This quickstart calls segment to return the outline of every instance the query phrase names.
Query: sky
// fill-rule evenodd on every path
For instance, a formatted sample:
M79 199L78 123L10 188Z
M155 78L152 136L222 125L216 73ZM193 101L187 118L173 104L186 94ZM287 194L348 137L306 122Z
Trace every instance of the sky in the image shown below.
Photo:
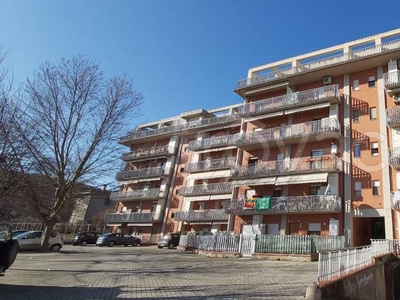
M344 0L319 1L309 0L235 0L172 0L146 1L130 0L122 1L87 0L83 1L73 0L66 1L52 0L0 0L0 46L8 52L7 62L11 64L15 82L22 83L46 61L57 63L62 58L83 55L99 63L106 75L110 76L124 73L133 79L136 90L144 94L141 117L131 120L129 130L139 124L179 115L180 113L201 108L211 109L243 102L233 91L238 80L245 78L249 68L317 50L387 31L400 27L398 18L390 13L400 6L393 0L370 1Z

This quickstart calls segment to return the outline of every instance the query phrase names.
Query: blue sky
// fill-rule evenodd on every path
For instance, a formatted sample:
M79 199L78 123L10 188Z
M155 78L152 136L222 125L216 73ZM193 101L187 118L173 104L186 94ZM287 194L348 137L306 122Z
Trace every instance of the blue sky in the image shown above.
M109 75L125 73L134 79L136 88L145 96L142 117L131 122L131 130L138 124L178 115L182 112L200 108L209 109L242 102L241 98L233 92L237 81L246 77L249 68L390 30L400 27L397 16L390 12L399 7L392 1L357 1L341 0L321 1L301 0L285 1L217 0L109 1L95 0L43 1L0 0L0 45L8 51L8 63L12 64L15 81L20 82L31 76L44 61L58 62L61 57L69 57L82 54L100 63L103 70Z

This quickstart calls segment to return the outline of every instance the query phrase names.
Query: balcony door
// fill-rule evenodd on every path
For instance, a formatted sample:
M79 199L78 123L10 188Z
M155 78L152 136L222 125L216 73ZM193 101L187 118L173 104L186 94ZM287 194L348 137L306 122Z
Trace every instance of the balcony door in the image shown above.
M282 172L284 168L284 155L282 153L278 153L280 154L277 154L276 166L278 173L282 173Z
M311 159L310 166L311 170L315 170L323 168L322 167L322 161L323 151L322 149L318 149L316 150L312 150L311 153Z

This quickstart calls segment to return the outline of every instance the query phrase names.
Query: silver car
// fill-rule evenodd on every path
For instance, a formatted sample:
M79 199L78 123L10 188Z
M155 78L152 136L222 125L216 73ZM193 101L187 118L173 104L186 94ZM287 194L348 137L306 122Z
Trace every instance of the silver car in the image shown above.
M18 241L19 249L22 250L39 250L41 246L41 243L44 237L44 231L27 231L27 232L19 234L13 237L13 239ZM60 234L61 233L53 232L49 240L49 250L55 252L59 252L63 245L63 240Z

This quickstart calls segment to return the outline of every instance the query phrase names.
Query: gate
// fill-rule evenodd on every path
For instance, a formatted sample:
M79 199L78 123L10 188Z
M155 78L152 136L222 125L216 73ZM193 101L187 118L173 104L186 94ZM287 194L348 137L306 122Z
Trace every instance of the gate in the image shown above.
M242 257L251 257L254 252L255 249L255 245L256 235L252 234L241 234L240 239L240 253Z

